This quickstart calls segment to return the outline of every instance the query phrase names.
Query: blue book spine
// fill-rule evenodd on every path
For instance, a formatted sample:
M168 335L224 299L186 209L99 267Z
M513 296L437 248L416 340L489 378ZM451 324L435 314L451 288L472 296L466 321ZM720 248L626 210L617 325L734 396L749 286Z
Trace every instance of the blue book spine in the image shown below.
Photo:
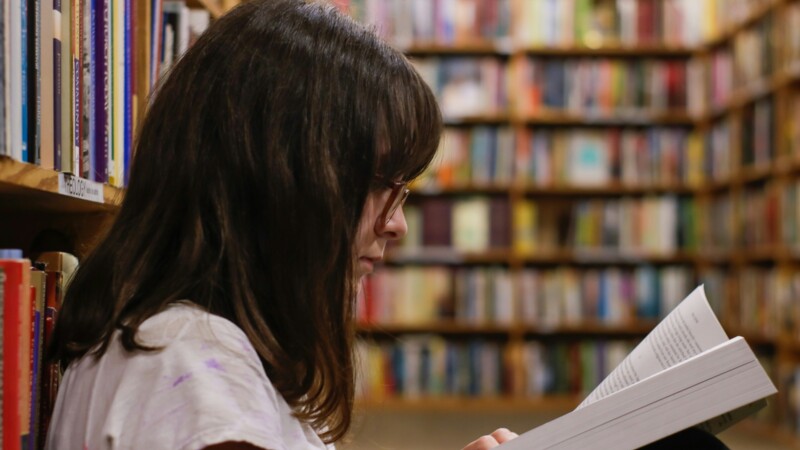
M133 0L125 0L124 28L124 63L125 67L124 82L124 137L123 160L123 185L127 186L128 181L129 167L132 140L133 118L132 71L133 67L132 60L132 40Z
M20 4L21 36L20 42L21 48L21 122L21 140L22 144L21 151L21 161L29 161L27 146L28 140L28 90L27 76L28 66L27 23L27 6L25 1L21 1Z

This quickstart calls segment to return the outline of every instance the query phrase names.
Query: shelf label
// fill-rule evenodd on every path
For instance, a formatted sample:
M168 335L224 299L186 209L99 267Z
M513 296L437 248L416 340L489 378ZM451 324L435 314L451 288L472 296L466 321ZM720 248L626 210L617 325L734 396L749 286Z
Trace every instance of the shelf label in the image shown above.
M60 194L81 199L99 203L104 203L103 190L103 185L99 183L64 173L58 173L58 179L59 185L58 190Z

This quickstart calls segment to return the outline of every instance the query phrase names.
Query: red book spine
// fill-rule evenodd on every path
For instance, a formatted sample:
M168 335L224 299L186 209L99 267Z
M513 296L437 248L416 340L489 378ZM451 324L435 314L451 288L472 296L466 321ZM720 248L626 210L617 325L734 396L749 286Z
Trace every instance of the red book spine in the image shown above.
M2 446L3 450L19 450L21 446L23 413L27 409L22 403L25 398L24 390L28 382L27 371L22 369L30 362L21 360L28 355L23 350L27 336L23 331L27 329L22 322L27 315L24 310L28 305L30 294L30 262L24 259L19 260L0 260L0 266L5 274L5 279L3 283L4 298L3 307L3 343L2 394L3 398L2 411L2 423L3 431Z

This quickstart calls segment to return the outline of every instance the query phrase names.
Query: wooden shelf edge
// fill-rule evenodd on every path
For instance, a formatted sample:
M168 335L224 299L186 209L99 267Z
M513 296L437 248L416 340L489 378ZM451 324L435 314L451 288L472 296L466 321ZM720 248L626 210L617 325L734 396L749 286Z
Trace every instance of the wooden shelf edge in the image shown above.
M13 190L32 195L53 196L59 196L80 205L79 210L114 211L121 202L123 195L123 190L109 185L103 185L103 195L104 203L98 203L66 196L59 193L59 173L53 170L43 168L33 164L17 161L7 156L0 156L0 189Z
M516 323L507 325L495 324L476 325L451 321L432 322L419 324L399 324L361 323L357 327L358 332L364 334L386 334L390 335L401 334L427 333L432 334L466 334L503 335L520 334L546 336L573 335L615 335L642 336L649 332L657 323L656 321L642 318L628 323L617 323L607 322L597 319L589 319L579 322L549 325L532 325Z
M527 412L545 411L549 412L568 411L573 409L581 402L577 396L563 395L553 395L535 398L513 397L508 396L486 397L425 396L416 398L400 398L387 396L379 399L356 399L356 410L367 411L405 411L409 412L422 411L451 412L506 412L510 411Z
M189 0L188 5L190 6L201 7L207 10L211 14L212 18L217 19L226 13L225 9L213 0Z

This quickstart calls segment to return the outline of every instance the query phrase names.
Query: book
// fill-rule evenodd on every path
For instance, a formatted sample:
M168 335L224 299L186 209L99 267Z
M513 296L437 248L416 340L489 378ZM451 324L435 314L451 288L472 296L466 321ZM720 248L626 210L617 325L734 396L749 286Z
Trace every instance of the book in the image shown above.
M37 265L43 265L45 274L45 292L43 308L42 332L43 348L48 349L52 344L54 326L68 285L78 267L78 261L75 256L64 252L43 252L34 258ZM41 382L39 394L39 425L38 438L39 442L44 442L50 419L56 398L60 381L61 373L58 363L50 362L40 369Z
M5 272L3 306L3 352L2 385L3 409L2 413L3 449L18 449L25 448L29 437L30 393L30 350L31 320L30 261L14 255L0 255L0 267Z
M766 398L778 392L743 337L728 338L709 305L701 284L663 320L631 352L574 411L529 431L498 447L505 450L529 449L605 448L631 449L640 447L691 427L697 427L712 434L716 434L766 406Z

